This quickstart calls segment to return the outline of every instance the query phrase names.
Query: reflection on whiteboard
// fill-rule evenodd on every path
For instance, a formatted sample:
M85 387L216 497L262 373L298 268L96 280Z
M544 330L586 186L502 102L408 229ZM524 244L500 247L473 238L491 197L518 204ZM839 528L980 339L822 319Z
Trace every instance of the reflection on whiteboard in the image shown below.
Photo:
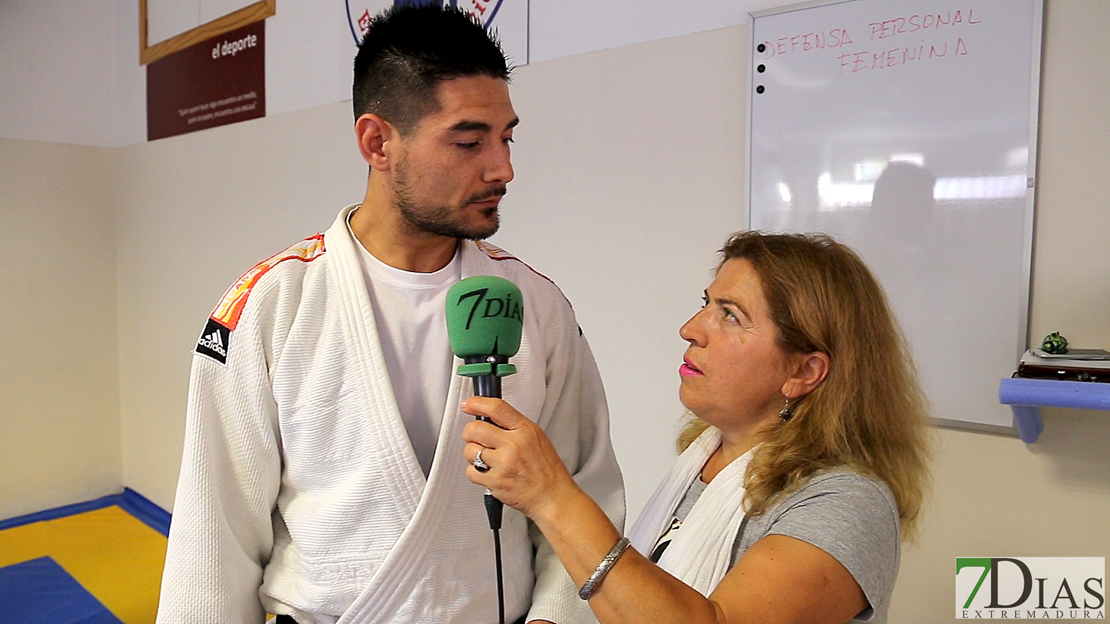
M1027 180L1024 174L942 178L937 180L932 191L933 199L939 202L952 202L952 208L957 209L968 206L968 200L1015 198L1025 199L1027 192ZM818 211L847 210L865 210L870 208L875 188L874 183L844 182L833 182L831 174L826 172L819 176L817 183L819 199ZM780 183L780 191L784 202L790 202L792 195L785 183ZM896 158L892 156L890 162L896 162Z
M521 66L528 64L528 20L529 0L345 0L350 36L348 41L356 47L367 31L371 18L387 7L418 4L424 5L442 1L444 6L456 6L467 11L487 29L496 34L511 65ZM354 53L352 48L350 54L353 59Z
M1031 225L1036 79L1039 62L1040 0L855 0L754 15L752 25L749 185L751 225L754 229L826 232L855 248L879 277L908 336L935 416L949 423L989 429L1012 427L1011 411L997 401L999 379L1012 375L1025 343Z

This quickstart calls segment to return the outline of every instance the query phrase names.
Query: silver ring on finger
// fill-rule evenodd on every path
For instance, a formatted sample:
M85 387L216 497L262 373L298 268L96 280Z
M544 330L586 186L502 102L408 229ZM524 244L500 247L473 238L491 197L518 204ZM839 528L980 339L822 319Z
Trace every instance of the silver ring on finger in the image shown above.
M483 461L481 455L484 448L479 450L474 459L472 463L475 469L481 472L485 472L489 470L490 466Z

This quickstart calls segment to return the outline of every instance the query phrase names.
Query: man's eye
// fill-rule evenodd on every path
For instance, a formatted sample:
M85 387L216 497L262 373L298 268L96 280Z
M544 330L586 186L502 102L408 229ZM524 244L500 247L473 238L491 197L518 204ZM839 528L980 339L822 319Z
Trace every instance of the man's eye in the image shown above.
M474 141L470 142L460 142L456 143L457 146L463 149L467 150L471 150L476 148L480 145L480 141Z
M703 295L701 299L702 299L702 308L704 308L708 306L710 301L708 297Z
M503 139L503 143L509 144L514 143L514 141L512 137L508 137Z

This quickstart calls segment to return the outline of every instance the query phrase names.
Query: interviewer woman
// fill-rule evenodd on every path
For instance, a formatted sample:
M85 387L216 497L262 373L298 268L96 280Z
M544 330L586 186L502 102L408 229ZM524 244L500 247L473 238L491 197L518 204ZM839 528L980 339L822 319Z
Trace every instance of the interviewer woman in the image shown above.
M468 477L526 515L542 530L601 622L697 623L702 622L884 622L899 563L900 541L912 532L920 508L925 478L925 406L904 341L877 282L852 250L822 235L777 235L747 232L734 235L722 250L722 262L704 297L705 306L679 330L689 345L680 369L680 399L694 417L679 439L680 456L630 532L631 549L597 505L577 487L541 430L509 405L497 399L471 398L463 406L468 413L488 416L502 428L476 421L464 429Z

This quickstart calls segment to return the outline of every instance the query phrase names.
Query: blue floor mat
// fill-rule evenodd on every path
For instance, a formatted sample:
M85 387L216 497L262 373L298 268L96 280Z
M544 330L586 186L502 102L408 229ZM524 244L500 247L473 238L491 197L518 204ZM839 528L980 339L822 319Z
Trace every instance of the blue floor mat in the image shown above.
M117 618L50 557L43 557L0 569L0 613L4 622L8 624L44 624L54 622L65 622L75 624L123 624Z

